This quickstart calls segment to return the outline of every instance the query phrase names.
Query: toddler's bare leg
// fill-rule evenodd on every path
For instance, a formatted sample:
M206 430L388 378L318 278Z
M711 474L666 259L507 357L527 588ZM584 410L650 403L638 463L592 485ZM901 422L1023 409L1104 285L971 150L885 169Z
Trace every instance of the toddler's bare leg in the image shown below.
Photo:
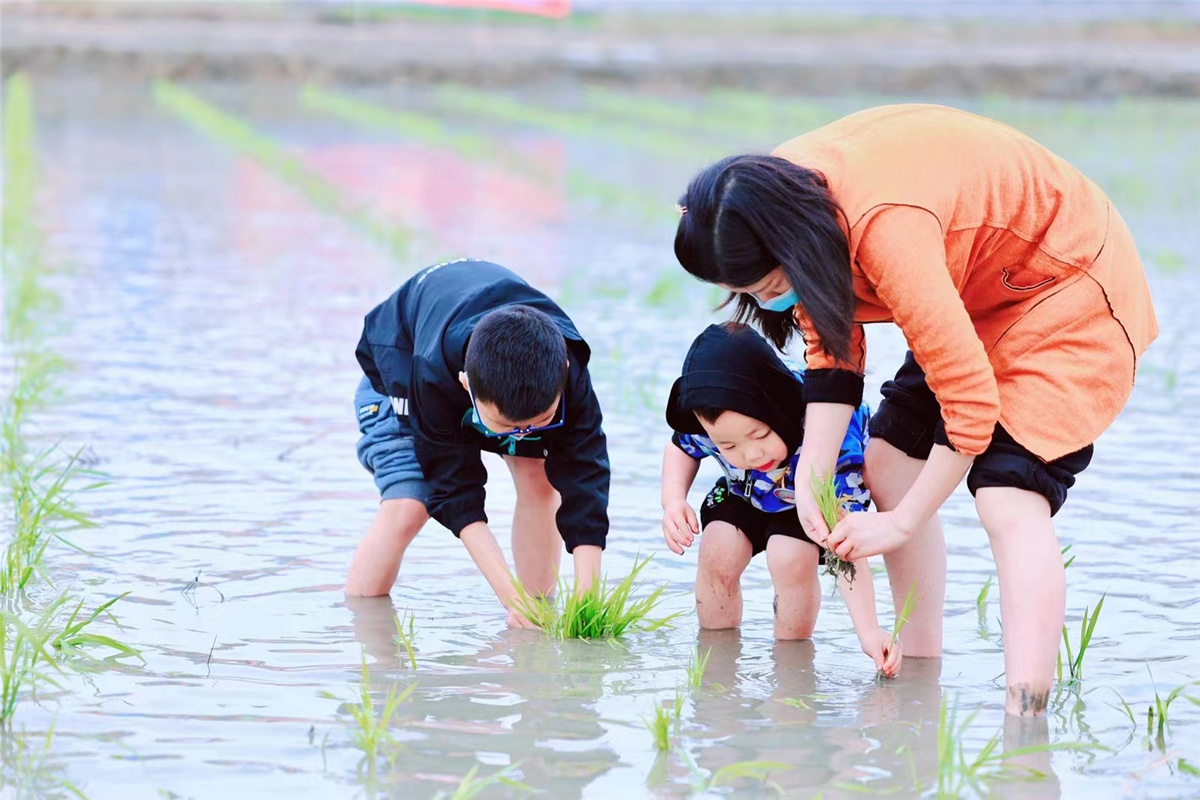
M700 544L699 563L696 584L697 610L700 626L707 629L737 628L741 623L743 604L740 589L740 577L752 557L752 544L735 526L725 522L711 522L702 532Z
M817 570L819 559L819 549L809 542L776 534L768 540L766 554L775 594L775 639L807 639L812 636L821 602Z

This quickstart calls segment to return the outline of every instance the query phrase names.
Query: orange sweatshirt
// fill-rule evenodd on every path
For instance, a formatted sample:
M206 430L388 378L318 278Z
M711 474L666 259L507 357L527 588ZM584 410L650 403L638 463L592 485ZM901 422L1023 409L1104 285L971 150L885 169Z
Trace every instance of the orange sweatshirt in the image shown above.
M992 120L937 105L895 105L865 110L782 144L773 154L822 173L845 215L856 301L852 364L833 362L797 305L808 368L865 371L865 344L861 323L894 321L901 329L940 404L948 438L958 451L975 456L987 448L998 420L1024 446L1048 461L1089 445L1113 421L1132 391L1136 360L1158 333L1144 270L1127 227L1103 193L1072 166L1020 132Z

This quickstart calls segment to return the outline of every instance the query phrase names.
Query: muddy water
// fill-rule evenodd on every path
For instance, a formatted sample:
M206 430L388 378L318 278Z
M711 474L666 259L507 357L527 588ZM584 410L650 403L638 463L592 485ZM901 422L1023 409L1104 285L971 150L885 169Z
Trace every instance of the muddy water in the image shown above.
M1179 759L1200 764L1200 708L1176 701L1167 755L1147 750L1143 714L1154 693L1200 677L1200 615L1196 597L1200 382L1197 325L1198 107L1127 103L1091 108L975 103L970 106L1021 125L1094 176L1122 208L1147 256L1162 329L1127 411L1105 437L1056 525L1077 558L1068 572L1070 620L1107 593L1080 695L1061 694L1045 729L1002 727L1002 661L995 589L981 621L974 601L993 566L968 494L960 490L943 510L951 561L944 660L906 663L899 680L877 684L839 599L827 600L813 642L772 641L769 578L760 558L745 576L746 615L741 632L698 637L712 653L704 687L684 703L679 751L658 759L641 719L676 692L698 634L689 594L696 557L668 554L658 532L658 467L667 432L659 407L691 338L714 316L711 292L682 275L671 254L672 205L686 178L714 152L769 145L800 131L786 116L740 114L748 134L625 120L645 130L646 147L459 114L452 130L486 134L506 149L483 160L298 108L293 88L196 87L200 93L301 154L306 165L415 232L407 255L398 261L251 161L206 138L153 105L147 87L36 83L45 222L61 305L54 347L73 363L61 399L42 418L39 436L87 447L88 462L112 477L111 485L82 499L101 524L76 538L93 556L58 548L51 561L57 579L93 601L130 590L117 608L125 640L141 648L146 664L128 661L70 679L59 696L23 707L17 723L42 731L56 718L56 756L89 797L428 797L449 789L476 764L484 774L519 762L522 780L553 798L683 797L704 794L705 776L734 761L765 760L788 764L770 776L789 796L851 796L848 787L916 795L936 771L937 710L943 698L977 714L965 738L969 752L1003 730L1006 745L1081 741L1110 749L1031 758L1045 780L998 787L1001 797L1179 797L1200 793L1200 780L1179 773ZM354 459L354 345L363 313L421 265L465 254L507 263L560 299L591 343L614 469L607 572L624 575L638 552L656 556L647 576L670 587L665 610L686 612L675 628L610 644L550 643L536 633L507 631L499 608L454 537L432 524L415 540L391 598L346 602L340 589L349 557L377 502L372 483ZM394 739L373 780L350 736L362 659L377 701L394 684L418 686L392 720ZM872 329L869 397L902 357L904 343L894 330ZM488 500L495 529L505 540L514 498L502 465L496 462ZM653 216L587 189L587 179L620 183L663 211ZM396 654L394 617L416 614L416 674ZM807 105L809 117L830 119L871 101L839 100ZM432 108L430 97L397 93L359 96L395 107ZM767 796L764 786L745 780L710 793ZM1138 729L1117 709L1119 692L1140 715ZM582 95L566 92L545 102L573 109ZM696 503L715 475L710 469L696 482Z

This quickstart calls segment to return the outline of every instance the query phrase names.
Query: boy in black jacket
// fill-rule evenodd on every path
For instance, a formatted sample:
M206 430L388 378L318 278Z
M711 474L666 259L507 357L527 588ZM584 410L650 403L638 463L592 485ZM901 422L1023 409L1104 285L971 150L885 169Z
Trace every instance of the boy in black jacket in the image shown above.
M405 549L431 515L460 539L508 612L510 626L532 626L515 608L516 593L500 548L489 529L484 507L486 473L480 452L500 453L512 473L517 494L513 523L513 551L517 575L530 593L549 594L555 586L563 542L574 558L577 589L588 588L597 577L608 528L609 467L600 409L586 368L591 352L569 318L555 303L506 268L489 262L463 259L426 268L368 314L356 355L365 374L355 398L361 437L358 447L359 460L374 476L382 498L379 511L353 558L346 586L347 595L387 595L396 578Z

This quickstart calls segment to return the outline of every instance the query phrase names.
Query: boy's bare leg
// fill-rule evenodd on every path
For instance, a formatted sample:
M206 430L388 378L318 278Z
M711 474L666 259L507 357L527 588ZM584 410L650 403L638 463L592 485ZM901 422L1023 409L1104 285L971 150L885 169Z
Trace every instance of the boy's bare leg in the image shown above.
M555 521L561 498L546 476L544 459L505 456L504 460L512 474L517 496L512 525L512 548L517 576L528 591L535 595L551 595L556 587L563 549L563 543Z
M1054 678L1065 611L1065 571L1047 500L1038 493L1010 487L982 487L976 492L976 507L989 537L997 569L1001 605L1007 690L1006 713L1029 717L1044 713Z
M404 552L428 519L428 514L423 503L411 498L383 500L372 522L356 551L351 563L345 588L346 594L354 596L376 596L387 595L395 582Z
M919 598L904 630L903 653L905 658L935 657L942 654L943 612L946 581L946 546L940 518L935 514L904 546L884 555L895 612L901 611L911 585L916 580ZM888 511L896 508L915 480L926 462L909 456L883 439L870 439L865 455L864 478L879 511Z
M712 522L702 531L696 585L697 614L701 628L710 629L738 628L742 619L743 603L740 588L740 578L753 554L752 545L745 535L729 522Z
M821 603L821 594L817 574L819 558L819 549L809 542L776 534L767 541L766 555L775 595L775 638L784 640L807 639L812 636Z

